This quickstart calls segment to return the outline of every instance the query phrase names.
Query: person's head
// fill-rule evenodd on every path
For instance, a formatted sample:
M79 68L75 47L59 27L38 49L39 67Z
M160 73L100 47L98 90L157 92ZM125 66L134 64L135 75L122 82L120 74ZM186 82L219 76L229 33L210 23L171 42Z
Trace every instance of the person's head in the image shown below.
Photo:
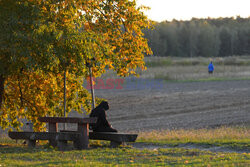
M103 101L98 105L105 110L108 110L109 108L108 102L107 101Z

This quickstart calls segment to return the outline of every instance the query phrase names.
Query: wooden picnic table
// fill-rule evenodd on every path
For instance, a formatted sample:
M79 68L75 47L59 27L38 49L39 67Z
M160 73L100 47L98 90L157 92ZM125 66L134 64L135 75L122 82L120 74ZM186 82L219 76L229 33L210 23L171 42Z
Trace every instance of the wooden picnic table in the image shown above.
M38 119L42 122L47 122L48 124L48 132L58 132L58 123L77 123L77 130L76 132L80 134L80 136L77 142L79 142L77 147L80 149L84 149L88 148L89 142L89 123L96 123L97 119L98 118L88 118L70 117L41 117ZM57 145L57 141L53 140L49 140L49 141L52 146L56 146Z
M27 140L29 147L35 147L36 143L36 140L48 140L50 145L56 146L61 150L65 150L67 147L67 141L73 141L74 147L77 149L84 149L88 148L89 144L89 139L98 140L106 140L110 141L110 147L116 147L124 143L129 142L135 142L138 135L136 134L117 133L111 132L89 132L89 123L96 123L97 118L90 118L68 117L39 117L39 121L48 123L48 132L9 132L8 134L10 138L15 139L22 139ZM77 123L77 131L62 130L58 131L58 123Z
M97 119L98 118L90 118L68 117L41 117L38 119L42 122L44 122L48 123L48 132L9 132L8 134L10 138L15 139L24 139L28 141L29 148L30 147L35 147L36 143L36 140L48 140L50 145L54 146L55 147L57 146L60 150L64 150L67 146L67 141L73 141L74 147L78 149L84 149L88 148L89 142L89 123L96 123ZM76 123L77 125L77 131L64 132L58 131L58 123Z

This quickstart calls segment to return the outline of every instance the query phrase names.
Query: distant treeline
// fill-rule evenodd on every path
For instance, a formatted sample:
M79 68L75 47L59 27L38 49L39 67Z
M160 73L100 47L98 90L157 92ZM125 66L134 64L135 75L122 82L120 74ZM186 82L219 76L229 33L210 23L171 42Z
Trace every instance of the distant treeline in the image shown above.
M149 41L149 45L153 52L154 56L166 56L189 57L195 57L199 56L206 57L222 57L236 55L250 55L250 18L245 18L237 17L237 18L199 19L194 18L189 21L180 21L174 20L170 22L167 21L155 24L153 30L144 30L145 36Z

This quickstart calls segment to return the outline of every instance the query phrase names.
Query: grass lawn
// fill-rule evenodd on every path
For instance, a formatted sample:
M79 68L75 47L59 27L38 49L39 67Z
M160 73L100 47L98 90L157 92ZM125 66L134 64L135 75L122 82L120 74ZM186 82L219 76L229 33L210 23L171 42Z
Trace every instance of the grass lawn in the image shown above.
M106 142L91 142L91 148L87 150L81 150L59 151L55 148L51 148L45 143L41 143L37 148L33 149L28 148L19 142L18 143L5 137L0 138L0 167L7 166L246 166L250 165L250 157L249 148L250 140L249 133L250 129L241 127L231 128L221 127L223 128L212 129L188 130L156 131L139 133L138 139L136 143L146 143L162 145L167 144L173 148L168 148L158 147L157 149L141 148L136 148L129 145L116 148L109 148ZM192 149L178 148L177 146L184 143L194 143L202 145L217 145L234 148L235 152L214 152L197 149ZM236 150L247 150L240 153Z

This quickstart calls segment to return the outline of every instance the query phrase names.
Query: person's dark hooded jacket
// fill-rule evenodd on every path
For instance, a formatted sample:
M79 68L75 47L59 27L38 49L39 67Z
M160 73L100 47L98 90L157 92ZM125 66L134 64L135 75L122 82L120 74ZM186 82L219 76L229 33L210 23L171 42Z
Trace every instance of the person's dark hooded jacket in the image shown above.
M94 124L90 124L91 127L93 131L102 132L117 132L117 130L113 129L109 123L106 118L106 113L105 111L109 109L109 107L108 102L104 101L102 101L98 106L91 111L90 117L96 117L98 118L96 123Z

